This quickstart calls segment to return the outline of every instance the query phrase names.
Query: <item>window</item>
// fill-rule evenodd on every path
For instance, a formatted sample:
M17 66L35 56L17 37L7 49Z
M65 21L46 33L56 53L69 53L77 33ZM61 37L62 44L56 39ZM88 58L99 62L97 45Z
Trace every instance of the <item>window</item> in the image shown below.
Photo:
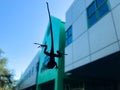
M36 72L40 71L39 70L39 62L37 62L36 65Z
M108 0L94 0L91 5L87 8L87 12L88 22L88 27L90 27L95 23L106 14L109 12Z
M34 72L34 65L32 68L32 76Z
M72 41L72 26L69 28L68 29L66 32L66 46L68 46Z

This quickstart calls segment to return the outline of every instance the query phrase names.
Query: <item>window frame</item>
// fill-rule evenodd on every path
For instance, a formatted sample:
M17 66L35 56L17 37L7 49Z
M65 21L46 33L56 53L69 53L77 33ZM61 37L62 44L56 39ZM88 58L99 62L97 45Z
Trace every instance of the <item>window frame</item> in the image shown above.
M72 26L70 26L65 33L65 45L67 48L68 45L72 43Z
M93 0L93 2L88 6L86 10L87 12L87 18L88 28L90 28L92 26L104 16L110 11L109 2L108 0L103 0L103 1L99 6L97 2L99 0ZM95 4L96 9L93 11L91 11L93 12L89 14L90 10L89 12L89 8L91 7L91 4L92 6L94 2ZM104 7L106 4L107 6L106 11L102 14L104 15L100 14L100 9ZM95 16L96 20L94 22L90 22L91 17L95 15L96 17Z

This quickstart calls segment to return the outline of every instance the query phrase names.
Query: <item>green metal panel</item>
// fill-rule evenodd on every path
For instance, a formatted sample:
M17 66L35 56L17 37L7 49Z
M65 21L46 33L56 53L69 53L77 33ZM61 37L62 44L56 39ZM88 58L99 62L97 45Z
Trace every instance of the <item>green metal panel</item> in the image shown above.
M58 58L55 58L55 62L56 61L58 65L58 69L54 68L52 69L47 69L43 70L43 64L45 60L46 55L45 55L43 51L44 51L44 48L42 48L40 55L40 59L39 61L40 63L38 75L37 88L37 90L41 90L40 87L43 84L52 80L54 80L55 81L54 86L54 90L63 90L63 84L64 68L64 55L62 57ZM59 51L62 52L64 54L65 41L65 32L64 23L62 22L58 19L54 17L51 17L52 21L53 32L54 46L54 52L56 53L57 50L61 50ZM47 47L48 45L47 51L50 52L51 46L51 40L50 27L48 23L48 27L44 38L43 44L45 44L46 41Z

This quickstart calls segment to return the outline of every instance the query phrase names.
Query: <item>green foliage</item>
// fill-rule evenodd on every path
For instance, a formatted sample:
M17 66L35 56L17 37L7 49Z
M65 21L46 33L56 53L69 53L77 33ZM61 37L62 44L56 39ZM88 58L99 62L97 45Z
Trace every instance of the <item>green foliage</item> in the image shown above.
M3 57L2 54L4 53L0 48L0 88L4 88L5 89L13 87L12 86L12 81L13 81L12 77L13 75L10 71L10 70L6 68L7 62L8 61L7 58Z

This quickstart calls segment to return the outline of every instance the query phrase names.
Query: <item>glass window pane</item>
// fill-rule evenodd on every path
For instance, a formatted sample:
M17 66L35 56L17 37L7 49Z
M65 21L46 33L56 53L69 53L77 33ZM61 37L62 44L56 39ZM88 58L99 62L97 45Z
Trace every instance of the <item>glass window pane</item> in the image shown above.
M71 36L72 32L72 27L70 27L67 32L68 32L68 36Z
M96 13L94 14L88 19L89 21L89 26L93 25L97 20L97 18Z
M95 12L96 8L96 5L94 1L88 8L87 11L89 17L93 12Z
M105 1L107 0L96 0L97 4L97 6L101 6L104 2Z
M107 2L103 5L103 6L98 9L99 18L100 17L101 17L105 15L109 10L109 8Z
M68 41L69 45L72 41L72 37L69 37Z
M69 28L68 29L66 32L66 40L65 45L68 46L72 41L72 26Z

